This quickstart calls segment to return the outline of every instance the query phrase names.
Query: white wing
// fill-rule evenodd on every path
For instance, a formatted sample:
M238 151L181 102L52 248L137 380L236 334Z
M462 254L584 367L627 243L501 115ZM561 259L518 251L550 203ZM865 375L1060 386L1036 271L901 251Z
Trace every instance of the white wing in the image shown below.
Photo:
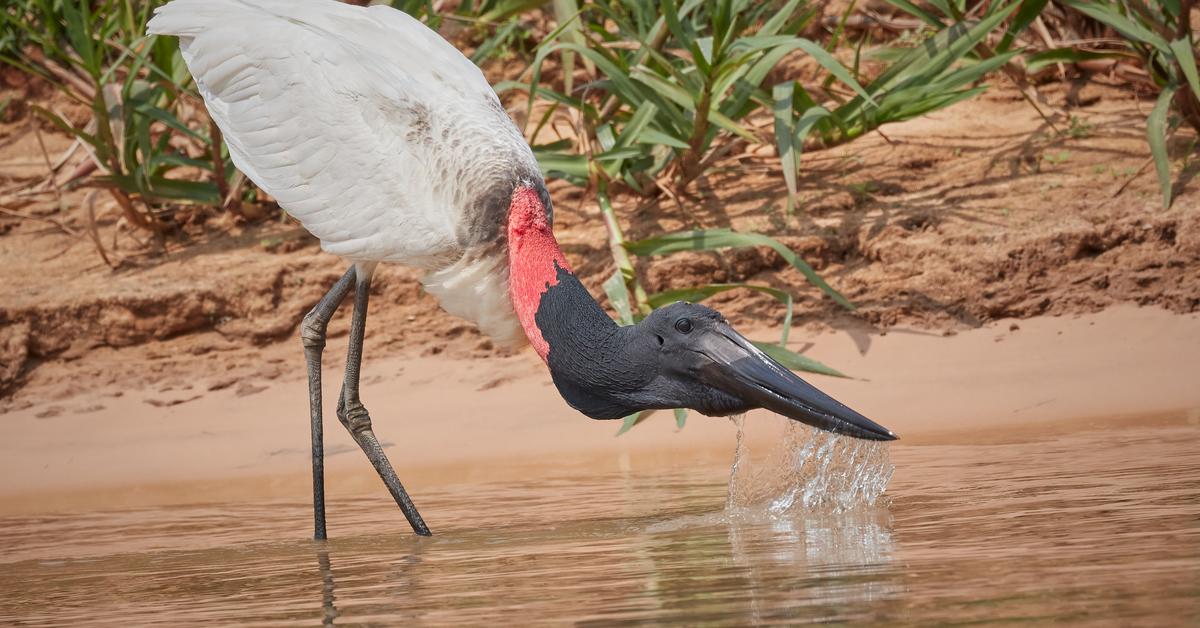
M509 196L515 185L542 181L535 159L480 71L453 46L410 16L385 6L358 7L327 0L176 0L159 9L149 25L150 33L178 35L185 60L213 117L226 137L234 163L321 241L324 250L357 261L392 261L429 270L426 284L447 310L475 321L500 341L519 334L508 298L503 232Z

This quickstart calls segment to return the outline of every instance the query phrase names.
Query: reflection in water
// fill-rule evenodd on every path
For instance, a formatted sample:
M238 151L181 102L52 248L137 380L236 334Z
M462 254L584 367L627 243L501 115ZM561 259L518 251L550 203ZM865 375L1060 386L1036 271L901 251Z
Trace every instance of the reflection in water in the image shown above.
M764 522L766 533L757 526L746 526L746 514L728 526L732 562L747 571L752 588L756 591L769 590L772 579L784 571L820 575L806 580L797 580L793 585L809 603L805 618L814 621L836 621L845 614L844 609L858 607L896 593L900 588L886 578L869 577L886 573L894 559L894 544L890 529L890 516L886 509L867 507L844 512L838 516L829 515L773 517ZM779 604L753 596L751 603L751 618L757 623L778 619ZM823 606L829 609L824 615L819 610Z
M321 575L322 587L322 607L323 611L322 624L326 626L333 626L337 615L334 577L328 550L321 549L317 551L318 567Z
M481 624L495 621L605 624L637 622L729 625L868 621L915 624L995 621L1177 624L1200 617L1200 432L1192 426L1092 431L1038 442L961 446L898 446L891 450L899 470L885 500L804 507L801 496L779 512L747 504L724 511L726 468L551 477L524 482L423 491L426 507L442 521L434 538L412 537L386 494L329 502L332 541L320 544L307 540L308 503L211 505L72 515L4 518L0 549L0 624L240 625Z
M710 535L729 559L714 564L735 566L742 580L737 588L743 591L754 622L796 617L786 611L789 595L805 600L797 606L812 620L832 620L844 615L844 609L882 598L899 589L894 583L861 576L886 571L894 557L891 514L879 500L893 472L886 444L844 438L787 420L758 421L749 429L740 416L732 418L738 429L737 445L729 479L725 510L710 513L685 515L649 524L645 531L651 535ZM752 451L746 431L753 429L760 449ZM784 573L790 584L780 587L775 579ZM831 608L830 615L820 615L823 606ZM702 567L712 561L694 561Z

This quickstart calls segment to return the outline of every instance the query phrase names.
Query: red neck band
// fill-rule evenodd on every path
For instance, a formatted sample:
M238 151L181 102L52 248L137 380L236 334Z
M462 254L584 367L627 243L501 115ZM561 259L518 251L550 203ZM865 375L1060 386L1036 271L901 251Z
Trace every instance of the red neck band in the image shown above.
M566 260L558 245L547 217L547 212L537 192L530 187L517 187L512 194L508 218L509 295L519 320L532 346L543 360L547 359L549 347L536 323L535 318L542 296L551 286L557 284L557 271L555 265L569 271Z

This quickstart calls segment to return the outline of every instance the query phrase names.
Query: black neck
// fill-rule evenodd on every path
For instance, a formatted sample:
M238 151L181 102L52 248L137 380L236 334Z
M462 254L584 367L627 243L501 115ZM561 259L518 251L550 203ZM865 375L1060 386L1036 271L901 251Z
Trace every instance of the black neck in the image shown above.
M556 265L557 281L542 296L535 317L536 324L549 347L547 362L553 380L563 398L574 408L593 419L609 419L620 418L641 408L637 395L657 374L657 363L646 363L646 358L655 352L639 345L645 342L657 342L652 338L646 338L636 326L620 327L609 317L573 274Z

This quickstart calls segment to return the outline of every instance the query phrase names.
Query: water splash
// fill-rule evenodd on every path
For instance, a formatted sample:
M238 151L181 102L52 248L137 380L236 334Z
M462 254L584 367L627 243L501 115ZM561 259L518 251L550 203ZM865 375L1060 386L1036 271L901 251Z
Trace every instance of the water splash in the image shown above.
M743 415L730 418L738 428L736 451L731 469L726 509L730 513L754 507L778 515L795 509L843 511L854 507L874 505L883 494L894 472L894 466L890 463L887 444L841 436L813 428L788 420L783 424L781 433L762 457L751 456Z

